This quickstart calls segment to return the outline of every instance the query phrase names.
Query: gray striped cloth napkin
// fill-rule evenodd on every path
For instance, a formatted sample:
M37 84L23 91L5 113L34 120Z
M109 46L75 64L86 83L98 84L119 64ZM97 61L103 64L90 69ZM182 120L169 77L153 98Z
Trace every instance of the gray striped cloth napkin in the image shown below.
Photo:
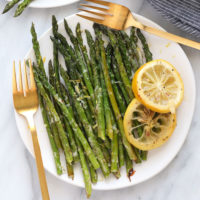
M200 0L148 0L149 3L164 17L176 26L182 30L197 37L200 37Z

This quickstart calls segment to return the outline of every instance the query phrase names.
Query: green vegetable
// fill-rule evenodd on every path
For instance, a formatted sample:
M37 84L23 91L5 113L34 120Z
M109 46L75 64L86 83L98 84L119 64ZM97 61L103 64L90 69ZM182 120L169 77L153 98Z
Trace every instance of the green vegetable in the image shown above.
M73 164L66 163L67 171L68 177L70 177L73 181L74 177L74 171Z
M62 77L69 92L73 99L76 110L78 114L83 125L85 131L88 137L88 139L98 160L102 170L105 176L108 176L109 174L109 169L104 157L102 153L101 149L93 132L93 131L92 127L87 118L84 110L79 101L77 101L77 97L76 94L69 81L69 78L65 72L63 68L60 68L60 72Z
M136 42L135 44L135 36L133 40L133 36L129 37L127 33L125 31L121 31L121 34L126 44L129 54L129 60L131 63L133 70L136 71L140 66L141 65L139 52L138 47ZM132 30L132 34L134 33Z
M129 53L124 40L123 39L119 31L115 31L115 33L118 44L120 51L123 61L124 65L126 69L127 74L130 80L132 77L132 68L129 55L127 54Z
M53 116L49 110L49 116L52 122L52 130L54 130L53 135L54 133L54 139L58 148L61 148L60 137L59 139L58 129L57 131L56 123L53 117ZM55 82L54 75L55 77L54 71L51 60L50 60L48 64L49 74L49 81L52 85L56 85L53 83ZM56 110L58 114L60 114L60 110L58 109L56 109ZM55 107L56 108L55 102L53 99L53 103ZM62 119L61 121L63 122Z
M53 104L49 98L49 97L44 89L42 84L39 79L37 72L36 74L37 67L34 67L34 77L37 84L37 87L40 93L44 99L51 112L54 116L54 120L57 122L57 126L59 134L60 139L62 144L63 149L65 154L66 160L68 163L72 163L73 159L72 153L70 147L68 140L68 139L62 125L62 123L55 109Z
M116 61L113 55L112 54L112 45L109 43L106 48L106 52L108 65L111 64L109 65L113 68L111 69L113 72L114 76L116 80L116 85L118 85L126 102L127 106L130 102L130 99L128 95L121 79L117 64L116 65ZM111 58L110 60L110 56L111 54Z
M76 141L78 148L79 155L81 166L83 173L84 180L86 193L88 198L91 196L92 188L91 183L91 179L90 174L87 163L83 149L80 142L77 138L78 137L74 137L76 138Z
M117 86L113 71L112 72L111 65L111 56L110 54L106 54L106 59L109 72L110 78L112 85L115 97L117 101L122 117L123 116L125 112L127 107L126 104L126 103L122 97L121 93L118 87Z
M118 151L119 153L118 144L118 138L119 132L117 128L117 124L116 124L112 111L111 113L111 118L113 126L113 137L111 149L111 172L116 172L114 173L118 172L119 168L118 163Z
M38 86L39 84L39 88L43 97L44 97L46 102L48 102L48 105L51 109L54 114L56 119L59 120L59 118L52 103L43 87L43 85L49 91L56 101L60 107L63 113L67 118L70 123L71 126L78 139L80 140L81 144L82 144L86 154L90 160L96 170L97 169L99 168L99 163L98 163L94 154L86 139L84 135L78 126L76 122L71 114L65 105L62 101L58 94L57 94L55 90L48 82L42 74L39 73L41 72L36 69L38 68L34 68L35 75L35 79L37 83ZM40 80L38 76L38 74L40 76ZM62 139L61 140L63 143Z
M17 4L20 0L13 0L9 2L8 2L5 7L2 13L3 14L7 12Z
M127 92L130 98L133 99L133 95L130 81L128 77L127 73L122 60L121 54L117 45L117 41L115 35L111 32L113 31L108 30L108 34L110 39L111 44L114 50L114 54L119 68L119 73L120 71L121 78L123 82Z
M81 32L80 23L77 23L76 30L76 35L78 43L83 55L85 62L87 66L89 75L91 82L93 82L93 78L92 67L90 63L90 62L87 51L86 47L83 43L82 33Z
M72 31L68 25L67 21L65 19L64 22L65 29L69 36L72 43L73 43L75 51L75 56L76 54L79 63L79 67L80 66L84 81L90 95L93 101L93 104L95 104L94 97L94 92L92 84L90 79L89 76L87 67L82 57L78 44L78 42Z
M134 173L133 166L133 164L132 159L131 161L126 151L125 152L125 156L126 168L127 176L131 182L131 177Z
M146 61L147 62L151 61L153 58L152 57L152 53L150 51L149 47L145 38L140 29L138 29L136 30L137 34L137 35L141 42L143 46L143 51L145 55Z
M24 0L23 2L19 4L15 12L14 17L16 17L20 15L21 15L21 14L24 10L33 0Z
M63 174L62 173L62 168L61 164L60 159L59 151L56 144L54 140L53 133L53 129L51 129L50 123L48 117L48 113L46 109L45 108L44 102L43 102L41 97L39 93L39 98L40 106L42 113L44 124L46 128L50 143L53 153L53 155L56 167L57 173L59 175Z
M122 168L120 167L124 166L125 162L124 153L124 149L121 136L119 136L119 140L118 144L119 148L118 146L119 150L119 167Z
M124 132L123 123L121 116L121 114L119 110L113 90L109 74L108 67L106 60L106 56L105 52L104 45L103 41L101 37L102 37L100 32L98 32L99 36L98 37L100 44L101 53L102 65L103 70L104 74L105 81L108 93L110 100L115 116L116 119L118 124L118 127L120 131L122 138L122 139L124 146L126 149L130 158L134 160L138 159L137 158L133 150L131 145L130 144L127 140Z

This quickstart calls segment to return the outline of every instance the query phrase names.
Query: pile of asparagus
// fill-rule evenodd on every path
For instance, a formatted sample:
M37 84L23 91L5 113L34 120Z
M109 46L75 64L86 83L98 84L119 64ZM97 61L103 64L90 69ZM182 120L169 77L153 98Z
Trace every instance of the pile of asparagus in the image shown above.
M98 179L97 171L99 167L106 178L112 173L116 178L120 178L120 168L126 164L127 175L129 178L134 174L133 165L133 161L139 163L147 159L147 152L141 151L130 145L125 136L123 125L123 116L126 110L127 106L134 97L131 87L131 80L134 72L142 63L152 59L152 55L150 51L145 38L139 30L132 27L130 37L125 31L115 31L94 23L95 39L87 29L85 32L89 49L89 53L83 41L81 28L79 22L75 29L76 34L71 30L66 20L64 20L64 26L72 45L70 45L64 36L58 32L58 24L54 15L52 21L53 32L51 38L53 45L53 61L50 60L48 64L49 76L47 77L34 26L31 27L32 41L36 59L36 63L33 63L35 81L37 85L42 113L44 122L49 138L52 149L58 175L62 174L62 169L59 151L63 150L66 159L67 175L73 179L74 175L74 164L80 162L82 169L87 196L90 197L92 188L91 183L97 183ZM63 56L65 63L65 67L60 65L58 57L59 54ZM103 34L109 42L106 47L102 38ZM138 128L136 133L140 134L141 130ZM141 43L143 48L139 48L138 43ZM144 62L142 57L147 58Z
M3 14L7 12L15 6L15 5L19 3L19 5L17 7L15 11L14 17L17 17L22 14L22 13L33 0L23 0L20 4L19 2L22 0L13 0L9 2L8 2L5 7L2 13Z

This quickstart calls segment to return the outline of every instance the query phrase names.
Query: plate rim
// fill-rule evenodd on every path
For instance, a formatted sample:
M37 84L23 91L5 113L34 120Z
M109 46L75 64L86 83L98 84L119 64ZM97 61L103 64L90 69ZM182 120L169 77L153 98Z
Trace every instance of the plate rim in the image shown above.
M78 2L81 0L72 0L69 2L66 0L66 2L62 3L52 6L50 5L51 6L46 5L48 6L42 6L38 3L35 3L34 1L30 3L31 4L27 7L34 8L42 9L47 8L56 8L65 6L73 4ZM8 2L12 0L7 0Z
M192 122L194 116L194 112L196 105L196 80L195 78L193 69L191 64L189 60L187 55L182 48L178 43L176 43L179 47L180 49L186 57L187 60L190 65L190 69L193 77L192 82L193 82L192 85L194 85L194 97L193 101L192 114L190 122L188 128L186 132L187 132L184 139L181 143L179 148L175 154L172 155L167 164L163 167L150 176L145 178L144 179L133 184L130 183L129 185L125 184L121 186L115 186L107 188L99 188L93 187L93 190L100 190L105 191L121 189L130 187L134 185L136 185L151 179L152 178L158 175L162 171L167 168L172 161L173 161L176 156L180 151L184 144L189 133L189 132ZM57 176L47 168L44 169L47 171L56 178L57 178L65 183L71 184L79 187L84 188L84 186L71 180L67 179L63 179L59 176ZM141 15L134 13L132 14L134 14L136 18L140 18L152 23L156 25L162 30L167 31L163 28L158 24L152 20L145 17ZM38 37L38 41L42 39L52 28L52 26L46 30L42 35ZM35 160L35 156L34 155L28 148L25 144L23 139L20 133L20 136L25 146L28 151L33 157ZM30 48L27 53L26 52L25 59L26 59L32 50L34 48ZM66 19L71 17L77 14L76 12L75 14L74 14L64 17ZM59 26L62 22L63 24L63 19L57 22ZM15 111L15 119L18 115ZM18 123L16 123L17 125L18 130L19 130L18 125ZM80 13L84 13L82 12L77 12Z

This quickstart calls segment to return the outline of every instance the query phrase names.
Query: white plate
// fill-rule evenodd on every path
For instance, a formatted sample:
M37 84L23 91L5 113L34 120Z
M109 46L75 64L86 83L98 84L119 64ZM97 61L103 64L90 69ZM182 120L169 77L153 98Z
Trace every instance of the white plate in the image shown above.
M38 8L48 8L57 7L64 6L80 1L78 0L34 0L29 6L29 7ZM9 0L7 1L12 1L10 0Z
M189 131L189 128L191 123L195 105L195 95L196 95L194 75L190 64L187 57L179 45L177 44L155 36L144 33L150 46L151 51L153 54L154 59L165 59L174 65L180 73L184 83L185 90L184 99L177 112L177 126L172 136L166 144L161 147L149 152L148 160L140 164L133 166L136 171L130 183L127 177L126 178L125 167L121 171L121 177L118 181L111 175L105 180L100 174L98 183L92 187L95 189L100 190L108 190L122 188L137 184L147 180L154 176L164 169L172 160L177 154L184 142ZM79 186L84 187L81 169L78 164L75 168L75 179L71 180L66 174L59 176L57 175L47 134L45 129L40 111L38 111L35 117L35 119L43 160L45 168L56 177L66 182ZM31 137L25 120L16 113L16 120L19 131L24 144L33 156L33 151ZM46 32L45 32L39 40L41 49L42 56L46 58L47 61L52 58L52 44L49 38L51 34L51 28ZM78 21L79 23L80 21L82 29L89 29L93 35L92 23L76 16L76 14L66 18L73 31ZM142 22L150 26L161 29L161 27L153 22L141 16L137 15L135 16ZM63 22L59 22L59 31L67 36L64 30ZM32 48L25 57L34 59ZM85 34L84 36L84 43L85 41ZM62 58L61 61L64 65Z

